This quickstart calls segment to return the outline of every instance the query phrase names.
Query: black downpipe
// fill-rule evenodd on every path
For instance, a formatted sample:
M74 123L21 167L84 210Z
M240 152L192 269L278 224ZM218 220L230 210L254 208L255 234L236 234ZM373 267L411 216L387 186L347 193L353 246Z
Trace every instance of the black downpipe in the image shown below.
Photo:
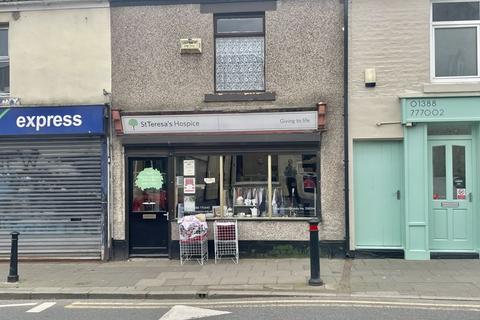
M350 258L350 239L349 228L350 224L349 215L349 134L348 125L349 121L348 94L348 57L349 53L348 48L348 40L349 35L348 30L348 19L349 15L348 12L349 0L343 0L344 8L344 95L344 164L344 195L345 217L345 255Z

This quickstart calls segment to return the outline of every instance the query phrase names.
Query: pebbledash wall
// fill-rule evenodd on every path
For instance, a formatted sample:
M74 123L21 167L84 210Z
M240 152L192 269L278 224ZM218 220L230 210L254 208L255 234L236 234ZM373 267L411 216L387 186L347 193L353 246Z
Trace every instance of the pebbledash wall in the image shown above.
M149 156L161 155L158 149L188 144L190 149L215 148L218 154L229 148L229 138L235 146L242 138L244 148L270 148L274 145L294 146L296 142L286 134L269 132L270 137L262 132L222 136L205 134L190 135L185 137L168 134L163 140L160 135L136 135L121 128L120 119L143 116L159 119L177 114L189 116L198 114L213 113L217 115L246 113L247 117L260 111L259 118L288 111L317 113L319 103L326 104L326 125L320 129L307 129L291 137L308 136L315 139L308 143L319 156L319 177L321 217L321 239L342 251L344 246L343 164L343 101L342 97L343 87L343 4L335 0L230 1L223 3L208 1L193 1L179 5L172 1L130 1L118 0L111 2L112 40L112 108L120 112L116 115L117 134L112 141L113 149L113 245L115 258L124 258L129 255L128 207L129 187L127 161L134 150ZM261 93L265 101L257 101L243 97L240 101L226 99L215 93L214 26L214 14L238 13L260 12L265 15L265 93ZM305 244L308 239L307 218L291 219L246 219L239 222L240 242L260 245L277 242ZM201 38L202 54L180 54L180 42L181 38ZM178 241L176 215L170 213L169 242ZM299 147L288 150L301 153Z
M478 175L479 126L478 117L480 81L474 79L464 80L438 80L433 76L432 47L432 0L406 0L399 1L362 0L349 2L349 95L350 117L349 122L350 178L350 244L353 251L398 254L408 259L425 259L444 254L472 257L478 257L480 242ZM367 87L365 81L365 68L376 70L376 86Z
M9 257L10 231L20 231L19 253L22 258L78 258L98 259L105 258L108 246L107 210L106 206L107 180L106 101L104 91L111 92L110 14L108 1L18 1L0 3L0 24L7 32L8 41L2 42L2 52L8 52L9 80L7 92L2 92L2 100L6 102L0 110L1 125L0 142L0 258Z

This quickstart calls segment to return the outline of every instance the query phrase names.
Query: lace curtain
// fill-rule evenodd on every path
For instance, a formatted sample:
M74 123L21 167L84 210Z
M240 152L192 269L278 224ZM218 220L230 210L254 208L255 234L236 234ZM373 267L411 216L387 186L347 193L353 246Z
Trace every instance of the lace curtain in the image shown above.
M236 37L234 38L216 38L216 91L260 91L264 90L264 37Z

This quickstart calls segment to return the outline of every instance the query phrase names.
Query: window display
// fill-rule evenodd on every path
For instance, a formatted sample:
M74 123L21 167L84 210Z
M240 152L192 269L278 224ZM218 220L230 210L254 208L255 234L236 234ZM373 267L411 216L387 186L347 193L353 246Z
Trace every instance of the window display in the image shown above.
M279 185L274 190L272 203L274 216L314 216L317 203L317 160L316 155L296 154L278 155L278 166L283 169L278 176Z
M181 156L176 158L176 182L177 214L180 218L181 213L204 213L209 217L213 217L213 209L220 207L219 181L220 177L220 156L196 155L194 156Z
M176 183L177 217L181 218L184 214L204 213L209 217L262 218L281 217L308 217L316 215L318 201L317 154L290 154L244 153L242 154L182 156L176 158ZM194 172L195 176L184 176L185 167L189 167L190 174Z

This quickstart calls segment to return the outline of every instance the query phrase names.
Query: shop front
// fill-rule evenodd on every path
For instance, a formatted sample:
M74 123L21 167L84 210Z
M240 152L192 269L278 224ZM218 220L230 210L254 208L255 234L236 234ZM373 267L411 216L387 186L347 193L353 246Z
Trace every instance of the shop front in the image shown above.
M254 246L258 251L263 244L265 251L268 245L285 243L295 248L295 242L304 244L307 240L306 219L320 215L321 192L319 188L321 124L318 110L307 109L290 111L246 113L173 114L140 115L136 114L122 114L123 135L119 136L125 152L126 202L126 236L129 256L157 256L178 257L178 220L187 215L205 214L210 227L215 219L237 219L239 223L240 250L249 251Z
M90 106L24 107L0 108L0 257L8 257L10 252L10 232L15 231L20 232L19 253L21 258L78 258L101 259L104 253L106 222L105 215L106 167L105 118L103 105Z
M480 97L460 97L411 97L401 99L402 111L402 122L404 126L404 172L405 194L404 204L405 208L405 258L423 260L440 255L452 255L478 258L480 243L479 197L480 141Z

